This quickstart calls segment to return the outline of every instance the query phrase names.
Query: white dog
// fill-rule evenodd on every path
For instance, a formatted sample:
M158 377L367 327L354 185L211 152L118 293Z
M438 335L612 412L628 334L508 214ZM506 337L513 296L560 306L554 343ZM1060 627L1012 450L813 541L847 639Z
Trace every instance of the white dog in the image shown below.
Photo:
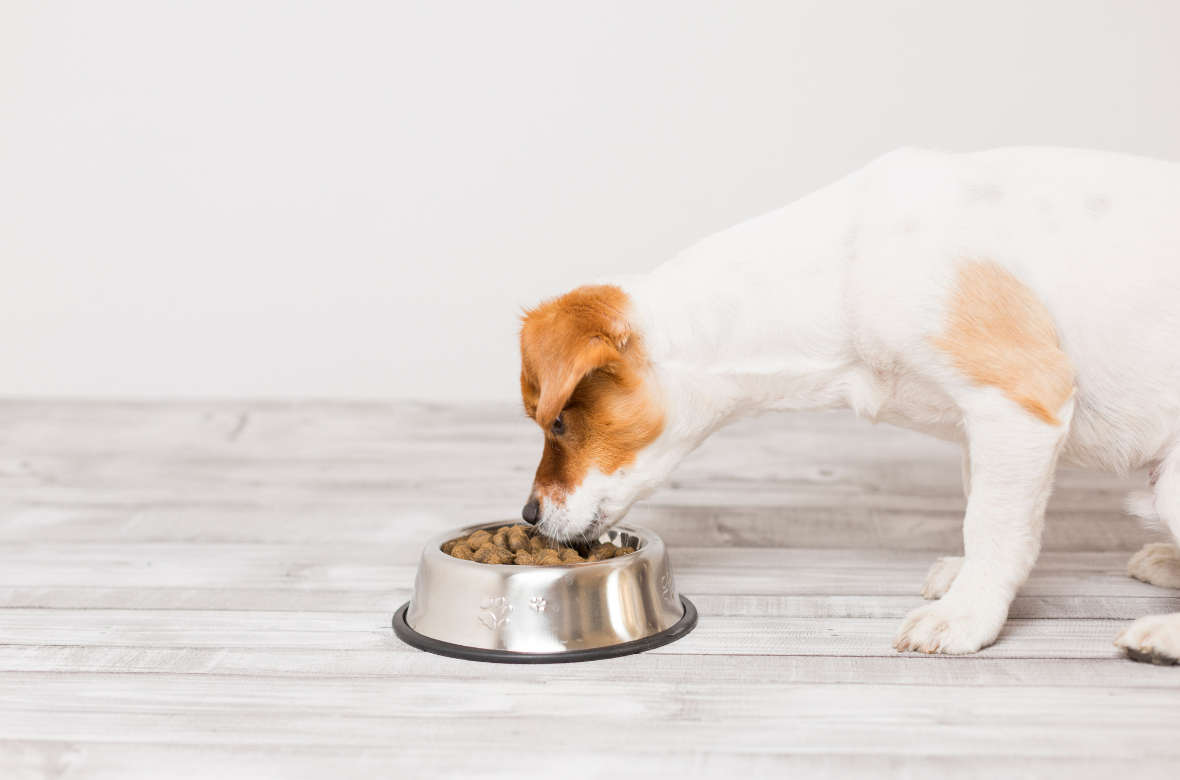
M964 525L965 556L936 562L921 592L936 601L909 614L892 643L899 650L968 654L994 642L1038 555L1044 515L1057 461L1120 473L1151 465L1150 484L1128 502L1132 512L1166 526L1180 541L1180 164L1081 150L1023 148L959 155L902 149L783 209L712 236L646 276L605 278L527 311L521 333L523 402L527 412L547 432L544 451L524 517L558 539L597 533L667 481L676 465L714 431L737 418L767 411L851 408L862 417L929 433L963 445L963 476L968 502ZM1115 640L1133 655L1163 661L1180 658L1180 614L1139 619ZM1180 588L1180 552L1175 544L1153 544L1131 559L1130 574L1157 586Z

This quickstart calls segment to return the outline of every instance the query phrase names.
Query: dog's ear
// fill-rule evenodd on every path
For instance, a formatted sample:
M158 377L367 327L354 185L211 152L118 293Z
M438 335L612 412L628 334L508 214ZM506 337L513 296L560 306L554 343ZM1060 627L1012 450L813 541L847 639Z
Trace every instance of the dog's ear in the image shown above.
M630 301L621 289L607 284L579 288L561 297L544 302L523 315L520 336L522 364L521 385L526 404L535 403L535 419L543 430L548 430L583 378L593 371L605 368L620 360L631 337L631 328L625 315Z

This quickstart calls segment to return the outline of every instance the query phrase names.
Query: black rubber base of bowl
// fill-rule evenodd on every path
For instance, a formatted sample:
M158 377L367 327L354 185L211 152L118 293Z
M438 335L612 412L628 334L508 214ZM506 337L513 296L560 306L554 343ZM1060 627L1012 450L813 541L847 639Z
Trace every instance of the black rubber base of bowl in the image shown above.
M604 659L639 653L668 644L688 634L697 624L697 609L688 599L680 595L685 611L683 617L673 626L661 632L642 639L604 647L553 653L532 653L469 647L442 641L421 635L408 626L405 619L409 601L394 613L392 624L398 638L412 646L430 653L467 660L495 663L537 664L544 663L569 663Z

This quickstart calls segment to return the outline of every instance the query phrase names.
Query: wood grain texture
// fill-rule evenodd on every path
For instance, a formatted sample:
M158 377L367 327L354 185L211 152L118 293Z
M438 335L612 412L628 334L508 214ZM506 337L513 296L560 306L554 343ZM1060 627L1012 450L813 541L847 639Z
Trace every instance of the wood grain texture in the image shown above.
M924 602L916 594L934 557L960 552L963 500L955 446L839 414L768 416L726 428L690 457L669 487L635 508L631 520L655 529L668 543L679 586L700 608L700 627L682 641L639 656L544 668L485 665L428 655L399 643L388 627L392 611L409 598L421 545L449 526L517 516L540 453L540 433L512 407L408 404L71 403L0 401L0 777L549 777L677 776L950 777L964 776L1174 777L1180 751L1180 670L1135 664L1119 656L1110 640L1130 619L1180 610L1180 595L1127 578L1126 561L1150 537L1120 511L1123 495L1143 480L1061 469L1048 513L1044 552L996 645L968 659L898 655L888 645L901 616Z
M751 751L739 753L667 753L630 749L625 755L627 765L621 769L616 761L582 765L563 770L562 777L615 779L621 776L642 777L711 778L741 776L841 779L893 775L920 780L969 775L977 777L1065 777L1078 780L1108 780L1127 770L1127 759L974 756L966 763L961 756L875 754L869 751L836 754L778 751ZM78 776L103 780L150 776L166 765L169 780L206 780L211 777L285 778L295 780L341 777L340 747L317 745L161 745L157 742L137 743L0 741L0 763L20 773L18 777L55 777ZM489 762L486 753L458 751L441 756L435 748L410 745L348 746L350 776L458 778L482 777L509 780L529 775L529 768ZM1168 778L1174 775L1174 764L1166 758L1144 757L1133 762L1138 778ZM568 755L548 747L531 751L529 764L548 766L568 759Z

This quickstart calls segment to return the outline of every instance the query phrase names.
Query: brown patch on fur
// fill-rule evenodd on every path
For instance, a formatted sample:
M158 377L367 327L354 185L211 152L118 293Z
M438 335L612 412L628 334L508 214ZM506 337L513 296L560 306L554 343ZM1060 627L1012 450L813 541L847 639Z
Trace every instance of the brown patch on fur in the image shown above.
M994 386L1033 415L1051 425L1061 424L1055 414L1074 392L1075 372L1070 360L1060 349L1054 324L1045 307L1030 290L1001 266L991 261L970 261L959 266L945 334L933 339L934 345L952 356L955 367L979 384Z
M534 482L535 491L556 501L578 486L592 467L607 475L633 462L640 451L658 436L663 426L663 411L643 386L647 363L640 341L628 322L630 299L621 289L609 285L583 286L525 312L520 337L522 362L521 387L525 410L546 432L544 452ZM560 413L565 431L557 435L551 428Z

